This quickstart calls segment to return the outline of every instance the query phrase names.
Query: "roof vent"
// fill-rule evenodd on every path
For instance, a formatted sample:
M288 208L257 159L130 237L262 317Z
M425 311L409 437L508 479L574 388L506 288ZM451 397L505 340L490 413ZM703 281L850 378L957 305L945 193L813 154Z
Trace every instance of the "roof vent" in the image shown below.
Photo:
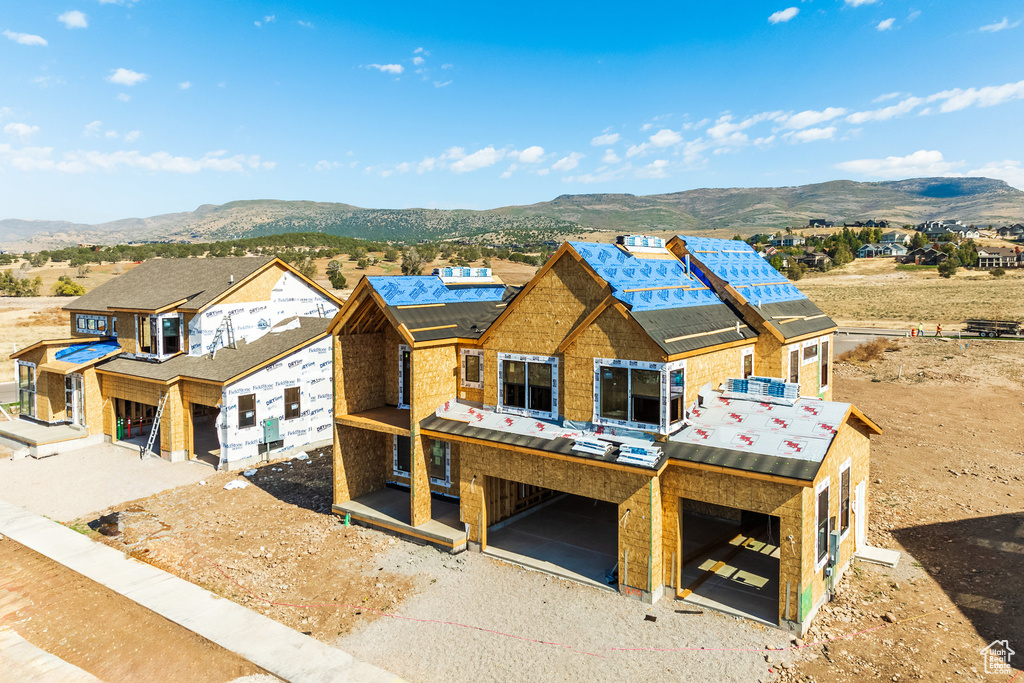
M229 284L233 284L234 280L233 274L230 274L229 277Z
M440 278L445 284L454 283L490 283L494 282L493 274L490 268L448 267L443 268L434 268L432 274Z

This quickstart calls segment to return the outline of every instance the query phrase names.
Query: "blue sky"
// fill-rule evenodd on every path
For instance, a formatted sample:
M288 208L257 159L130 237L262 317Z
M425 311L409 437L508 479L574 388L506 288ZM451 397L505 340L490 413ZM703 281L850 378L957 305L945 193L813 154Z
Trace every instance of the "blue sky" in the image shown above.
M875 180L931 175L988 175L1024 189L1024 5L1020 1L944 2L845 0L712 3L466 3L208 2L81 0L15 2L0 3L0 218L57 219L92 222L194 209L201 204L260 198L335 201L370 207L486 208L547 200L564 193L619 192L650 194L706 187L797 185L840 178Z

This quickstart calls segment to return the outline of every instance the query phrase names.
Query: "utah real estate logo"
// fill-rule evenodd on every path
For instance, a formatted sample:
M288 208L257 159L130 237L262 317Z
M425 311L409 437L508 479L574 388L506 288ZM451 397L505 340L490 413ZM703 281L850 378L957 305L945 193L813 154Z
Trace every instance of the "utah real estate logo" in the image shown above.
M985 648L980 651L984 659L986 674L995 674L1008 675L1012 673L1012 669L1010 661L1015 653L1009 646L1008 640L1003 639L994 641Z

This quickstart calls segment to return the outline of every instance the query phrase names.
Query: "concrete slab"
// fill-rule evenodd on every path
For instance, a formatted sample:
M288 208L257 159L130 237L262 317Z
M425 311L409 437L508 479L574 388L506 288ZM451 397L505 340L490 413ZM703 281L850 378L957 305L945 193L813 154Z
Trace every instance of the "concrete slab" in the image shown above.
M167 619L186 628L239 655L286 681L314 683L344 681L367 681L374 683L401 680L392 674L355 658L344 652L288 628L281 624L156 568L126 557L116 550L94 542L80 534L17 506L0 501L0 533L123 595Z
M19 419L8 422L0 422L0 436L31 446L36 446L79 439L88 436L88 432L82 428L69 425L46 425L23 419Z
M348 515L353 522L392 533L416 542L429 544L452 553L462 552L467 546L467 536L464 525L460 520L459 505L455 503L432 498L432 519L421 526L411 526L411 508L408 491L386 487L362 497L334 505L332 510L339 515Z
M892 568L896 567L900 558L900 554L898 551L874 547L865 545L855 553L855 557L858 559Z

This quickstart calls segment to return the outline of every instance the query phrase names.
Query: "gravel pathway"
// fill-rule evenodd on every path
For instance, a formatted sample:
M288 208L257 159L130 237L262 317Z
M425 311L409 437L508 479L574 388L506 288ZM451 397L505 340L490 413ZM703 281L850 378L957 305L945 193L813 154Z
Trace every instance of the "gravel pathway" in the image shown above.
M479 629L391 618L380 618L338 640L337 645L357 657L386 668L412 681L483 681L560 680L613 681L662 679L727 682L767 681L771 676L766 654L775 664L794 661L791 652L765 652L765 646L790 646L787 634L727 616L665 598L652 607L622 596L515 567L474 552L450 556L429 548L400 542L380 557L378 570L415 576L421 592L400 604L397 614L412 618L459 622ZM616 650L612 648L694 648L757 648L754 652L692 651L663 652ZM517 639L480 629L488 629L529 639L559 643L552 645Z
M37 460L31 457L15 460L8 458L0 459L0 499L62 522L70 521L89 513L186 484L212 477L215 473L211 467L194 462L173 463L152 457L141 460L137 452L118 446L102 444Z

